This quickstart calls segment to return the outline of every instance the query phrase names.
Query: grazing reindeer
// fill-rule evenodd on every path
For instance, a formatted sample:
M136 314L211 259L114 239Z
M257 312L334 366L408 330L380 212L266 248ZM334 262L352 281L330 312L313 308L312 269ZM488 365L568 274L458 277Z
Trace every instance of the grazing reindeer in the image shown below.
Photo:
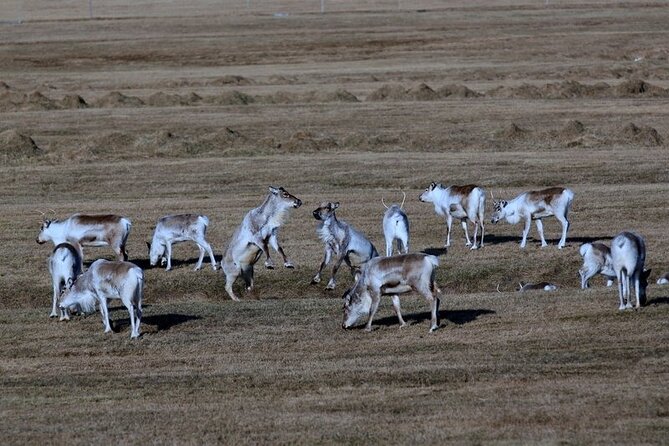
M554 215L562 225L562 235L557 247L561 249L566 245L566 239L569 223L567 217L569 209L573 200L574 194L570 189L559 187L554 187L538 191L524 192L510 201L501 200L495 201L493 197L493 205L494 211L491 221L495 225L499 220L504 219L511 224L516 224L524 218L525 222L520 248L525 247L532 220L535 220L536 226L541 239L542 248L547 246L544 236L542 218Z
M55 245L72 240L83 246L111 246L115 253L118 260L127 260L128 256L125 247L131 227L130 219L116 215L87 215L75 214L64 220L44 220L39 234L36 240L39 245L51 240Z
M583 258L583 265L579 270L579 274L581 278L581 288L584 289L588 288L588 281L598 273L604 275L607 279L607 287L611 286L615 277L615 273L612 266L611 252L609 247L602 243L583 243L579 250L580 254Z
M386 248L386 256L391 256L393 252L393 245L397 240L397 245L398 253L402 253L407 254L409 249L409 222L406 213L402 210L406 195L403 191L403 198L401 206L394 204L389 207L385 204L382 197L382 203L386 209L383 219L383 229Z
M658 278L657 283L658 284L669 284L669 272L665 272L663 275Z
M326 287L327 290L334 290L336 285L335 277L338 270L344 260L351 269L353 275L359 267L370 259L378 256L378 252L372 243L361 233L344 221L338 220L334 212L339 206L339 202L325 202L313 211L314 218L320 221L317 231L325 245L324 252L324 257L316 274L310 283L315 284L321 282L321 273L332 257L336 257L331 277Z
M535 290L554 291L558 289L557 285L547 282L532 283L528 283L520 282L518 291L523 292Z
M613 269L616 275L618 283L620 302L619 310L624 310L628 308L632 308L631 302L630 281L634 283L636 298L636 308L646 304L646 294L647 280L651 270L644 270L646 252L644 239L635 233L624 231L617 235L613 240L611 246L611 254Z
M351 327L362 315L369 314L365 330L371 331L372 320L377 310L382 295L392 295L393 306L399 320L400 328L405 327L406 323L401 316L399 295L413 290L419 293L427 299L431 306L431 320L430 333L438 328L438 310L440 299L433 294L440 292L435 283L435 269L440 262L436 256L420 253L414 253L387 257L380 257L369 260L363 269L355 284L344 294L344 315L342 327L345 329Z
M445 246L449 248L450 244L451 229L453 218L460 219L465 234L466 242L466 246L471 246L471 249L476 249L483 246L483 242L485 231L484 225L485 193L482 188L474 185L444 187L442 184L432 182L418 198L422 202L433 203L435 211L437 215L446 217L447 235ZM474 236L473 245L470 240L467 227L468 220L474 223ZM480 226L481 233L480 244L477 244L477 237Z
M226 278L225 290L233 300L239 300L233 291L232 286L236 279L241 276L245 282L248 292L253 288L253 269L255 264L264 252L267 258L265 265L269 270L275 266L270 258L268 244L282 255L285 267L294 268L293 264L287 258L277 239L278 228L282 225L290 209L301 207L302 201L289 193L282 187L277 188L270 186L268 195L262 205L249 211L244 217L241 224L234 233L228 245L221 263L222 268Z
M53 292L51 317L57 317L57 305L58 299L65 288L77 278L83 272L83 255L80 244L74 242L66 242L56 245L49 259L48 264L49 271L52 277ZM60 320L69 320L69 316L67 308L61 308L60 315Z
M129 262L121 261L111 261L100 259L95 261L87 271L76 279L62 295L59 303L61 310L71 307L78 307L83 313L90 313L94 311L96 302L98 303L106 333L111 332L107 303L107 299L120 299L129 311L131 330L131 338L137 338L141 334L139 329L142 312L141 306L143 297L144 276L141 268Z
M200 253L198 261L195 267L196 272L201 268L206 249L208 253L212 264L212 268L216 271L216 263L212 249L209 243L205 240L205 236L209 221L207 217L203 215L193 214L166 215L158 220L151 243L147 242L151 266L155 266L160 258L167 263L166 270L170 271L171 267L172 244L190 240L196 243Z

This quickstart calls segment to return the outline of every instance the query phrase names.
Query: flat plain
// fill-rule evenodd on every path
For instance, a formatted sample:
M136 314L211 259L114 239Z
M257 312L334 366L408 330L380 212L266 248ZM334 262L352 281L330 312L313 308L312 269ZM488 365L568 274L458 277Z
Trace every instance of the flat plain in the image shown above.
M343 443L664 444L669 436L669 287L654 284L658 275L669 270L667 236L669 177L669 9L664 2L491 1L331 1L321 15L319 1L184 2L112 0L94 5L92 20L86 2L8 1L0 11L0 239L4 259L0 272L0 433L7 444L63 443L286 444ZM323 201L340 201L338 216L368 235L382 250L382 201L399 202L406 191L412 250L440 254L437 282L443 290L439 330L430 334L428 307L417 294L404 295L401 305L410 326L400 330L389 301L383 301L371 332L341 329L343 292L353 279L341 268L335 292L309 283L323 255L311 212ZM105 335L98 313L62 322L48 318L51 288L46 261L53 247L35 243L43 215L62 218L74 213L121 213L133 221L128 247L131 260L146 269L145 305L141 339L130 341L127 311L119 304L112 307L114 333ZM197 211L210 217L208 236L218 259L245 212L261 203L269 185L282 186L304 201L280 230L280 239L297 268L268 270L257 264L255 290L234 303L223 293L224 277L206 262L202 271L192 272L198 249L186 244L175 245L172 271L149 267L145 245L159 216ZM568 186L575 191L567 248L558 251L559 225L555 219L544 222L550 247L540 248L533 225L527 249L519 249L522 226L486 222L485 248L472 252L465 246L461 228L454 224L453 246L444 250L445 224L418 196L433 180L447 185L476 183L501 199L548 186ZM606 241L622 230L634 230L646 238L651 276L648 305L639 310L619 312L617 291L598 276L587 291L579 289L580 243ZM558 292L516 293L518 281L558 283ZM112 258L108 248L89 248L85 259Z

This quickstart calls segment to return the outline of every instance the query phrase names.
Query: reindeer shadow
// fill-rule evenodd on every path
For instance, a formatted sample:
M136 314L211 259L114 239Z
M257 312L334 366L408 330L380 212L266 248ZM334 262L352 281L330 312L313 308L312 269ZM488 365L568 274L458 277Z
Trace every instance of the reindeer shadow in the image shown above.
M444 247L438 248L434 247L430 247L423 250L421 252L429 255L433 255L438 257L447 254L448 248Z
M473 309L469 310L440 310L438 313L438 319L442 321L446 320L457 325L463 325L474 321L483 315L491 314L495 314L495 311L487 309ZM409 325L414 325L431 320L431 313L427 311L405 315L402 316ZM373 325L391 326L398 325L398 319L396 315L381 318L373 321Z
M198 257L195 257L187 259L179 259L172 256L171 264L173 270L179 268L188 266L192 270L194 266L197 263ZM156 266L150 266L150 259L146 258L138 258L134 259L129 259L130 262L138 266L144 270L149 269L165 269L165 265L161 265L160 261ZM211 262L209 256L205 254L201 269L211 268ZM219 266L223 257L222 255L214 255L214 259L218 269Z
M171 313L166 314L148 316L141 319L141 325L148 325L156 327L156 331L160 332L163 331L167 331L173 327L190 321L202 319L203 318L199 316ZM117 333L130 326L130 319L128 318L113 321L112 330Z
M486 233L484 241L486 245L491 245L507 243L511 242L518 243L522 240L522 235L515 236L488 234ZM609 241L613 239L613 236L600 236L596 237L588 236L575 237L567 236L567 243L575 243L579 245L585 243L592 243L598 241ZM557 237L555 238L546 238L548 245L557 244L561 238ZM533 241L540 242L540 239L538 235L534 236L530 233L528 236L528 244Z
M649 300L646 304L646 306L653 305L664 305L669 304L669 297L658 297L660 298L655 298L651 300Z

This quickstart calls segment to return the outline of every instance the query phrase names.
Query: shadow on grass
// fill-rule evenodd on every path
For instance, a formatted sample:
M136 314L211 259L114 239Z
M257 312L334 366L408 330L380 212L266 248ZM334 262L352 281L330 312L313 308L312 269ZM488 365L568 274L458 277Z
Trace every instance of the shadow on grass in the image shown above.
M654 305L669 304L669 297L658 297L660 298L655 298L647 302L646 306L650 305Z
M188 266L191 270L197 262L198 258L194 257L189 259L179 259L172 257L171 263L172 269L175 269ZM130 261L144 270L149 269L165 269L165 265L160 263L154 266L150 266L150 259L146 258L138 258L134 259L130 259ZM211 269L211 261L208 255L205 255L201 269L207 268ZM213 255L218 269L220 267L220 263L222 259L222 255Z
M480 316L490 314L495 314L495 311L487 309L473 309L469 310L439 310L438 317L441 327L441 322L446 321L453 323L457 325L461 325L475 321ZM408 324L412 325L431 320L431 313L427 311L422 313L403 314L403 317ZM394 315L374 320L373 325L391 326L399 324L397 316ZM364 328L363 324L360 328Z
M167 331L173 327L189 321L202 319L201 316L186 315L182 314L169 313L167 314L149 316L141 318L141 325L146 325L155 326L157 331ZM130 326L130 322L129 318L113 321L112 330L117 333Z
M444 255L446 255L448 250L446 247L436 248L434 247L430 247L425 249L420 252L422 252L429 255L433 255L438 257Z
M491 245L513 242L519 244L522 238L522 227L518 236L512 236L502 235L498 236L493 234L486 234L484 242ZM567 236L567 243L577 244L580 245L584 243L592 243L598 241L603 241L612 240L613 236L583 237L573 237ZM547 243L551 245L559 243L559 237L557 238L546 238ZM539 237L534 237L530 234L527 239L528 243L535 242L540 243Z

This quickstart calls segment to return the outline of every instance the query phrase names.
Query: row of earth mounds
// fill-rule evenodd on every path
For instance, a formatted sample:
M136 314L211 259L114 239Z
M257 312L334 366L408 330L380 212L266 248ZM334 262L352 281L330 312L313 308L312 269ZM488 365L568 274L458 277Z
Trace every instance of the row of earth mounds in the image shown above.
M533 141L540 140L547 141L549 145L556 145L570 147L589 147L613 143L622 143L650 147L664 145L664 140L657 130L649 126L636 124L631 122L617 127L605 132L586 127L583 123L577 120L570 120L560 128L546 131L535 131L522 127L515 123L511 123L495 132L494 137L498 142L513 143L524 141Z
M254 104L284 104L340 102L347 103L360 102L360 98L345 89L327 90L313 90L302 92L279 91L274 93L262 95L252 95L236 90L226 90L217 95L201 96L194 92L183 95L159 91L147 97L141 98L114 91L88 102L78 95L71 94L58 99L49 98L38 91L23 93L14 91L3 82L0 86L0 111L77 109L90 107L105 108L164 107L207 105L232 106ZM500 86L484 92L477 92L463 85L451 84L435 89L424 83L419 84L408 88L399 84L386 84L368 94L365 101L433 101L448 98L473 98L482 97L536 99L592 98L669 97L669 89L652 85L642 80L628 80L614 86L601 82L591 85L582 84L575 81L566 81L541 85Z

